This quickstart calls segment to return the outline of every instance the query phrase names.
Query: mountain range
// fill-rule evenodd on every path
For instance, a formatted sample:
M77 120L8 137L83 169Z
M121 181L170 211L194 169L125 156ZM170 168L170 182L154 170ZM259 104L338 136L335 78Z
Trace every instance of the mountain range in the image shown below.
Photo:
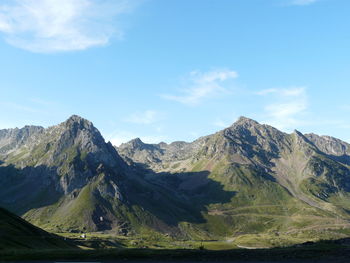
M350 145L336 138L311 134L303 134L297 131L289 134L242 116L231 126L214 134L202 137L192 142L180 142L152 144L145 144L138 138L117 147L106 141L91 122L78 116L74 115L63 123L47 128L32 126L22 128L0 130L0 205L35 225L51 232L100 232L131 236L141 234L158 234L181 239L221 239L252 240L266 236L274 236L291 243L318 238L335 238L350 236Z

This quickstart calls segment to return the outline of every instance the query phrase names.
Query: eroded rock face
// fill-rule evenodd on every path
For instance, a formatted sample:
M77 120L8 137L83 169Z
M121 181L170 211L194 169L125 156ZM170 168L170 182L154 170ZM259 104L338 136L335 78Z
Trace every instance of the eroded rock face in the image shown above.
M124 169L126 165L110 143L106 143L98 130L94 127L92 123L78 116L74 115L66 121L58 125L44 129L40 127L32 127L28 126L22 129L3 131L1 139L2 145L13 148L9 151L7 151L3 158L3 162L8 162L20 168L29 167L40 167L50 171L55 170L54 181L60 184L62 190L66 193L82 187L88 183L92 177L102 172L101 167L112 170ZM57 185L56 189L61 188Z
M34 135L39 134L43 132L44 128L39 126L26 126L20 129L18 128L12 129L6 129L0 130L0 156L3 156L13 151L30 142L30 139L34 137Z
M106 180L103 184L99 184L97 188L99 192L99 193L102 197L116 199L122 201L123 201L123 197L121 191L116 183L110 180Z
M350 145L347 143L336 138L328 136L321 136L311 133L309 134L305 134L305 137L309 139L319 150L327 154L332 155L340 156L345 155L350 155Z

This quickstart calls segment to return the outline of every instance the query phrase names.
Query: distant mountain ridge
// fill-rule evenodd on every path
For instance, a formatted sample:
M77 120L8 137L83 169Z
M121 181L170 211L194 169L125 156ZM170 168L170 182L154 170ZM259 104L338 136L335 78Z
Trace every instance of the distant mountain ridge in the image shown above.
M250 235L278 233L281 237L286 236L301 240L310 239L310 230L326 236L342 237L347 235L342 229L350 229L350 149L347 143L335 138L295 132L288 134L245 117L239 118L233 125L214 134L202 137L192 142L180 142L152 144L143 143L139 138L115 147L106 142L92 123L75 115L61 124L45 129L41 127L27 126L21 129L0 130L0 205L10 209L36 225L52 231L109 231L125 235L156 232L183 238L218 239L230 236L245 238Z
M4 155L17 148L25 144L34 134L42 132L45 128L38 126L26 126L20 129L16 128L14 129L10 129L0 130L0 154Z

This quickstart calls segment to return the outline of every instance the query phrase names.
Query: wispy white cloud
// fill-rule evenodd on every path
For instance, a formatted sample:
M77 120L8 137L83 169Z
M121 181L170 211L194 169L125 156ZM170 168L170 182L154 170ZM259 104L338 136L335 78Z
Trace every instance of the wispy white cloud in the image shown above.
M265 122L280 129L285 130L289 130L295 128L302 123L301 118L306 111L308 106L308 101L305 87L291 87L293 88L281 89L269 89L260 91L255 94L262 96L272 96L273 102L265 106L264 110L266 118Z
M214 122L212 122L212 125L221 128L226 128L233 124L236 119L238 118L237 114L233 113L233 114L226 115L225 117L216 118Z
M229 126L230 125L226 122L220 119L216 119L218 120L215 120L212 124L217 127L221 128L225 128Z
M0 5L0 30L4 35L6 41L10 44L17 47L34 52L46 53L64 51L82 50L96 46L102 46L108 44L112 37L121 38L123 34L121 27L117 24L116 20L121 15L130 11L137 0L34 0L3 0Z
M292 5L296 5L303 6L312 4L317 2L320 0L292 0L290 4Z
M138 124L152 124L157 122L163 119L164 118L164 114L161 113L153 110L147 110L143 112L138 112L132 114L123 120L126 122Z
M11 110L19 112L32 113L41 113L41 111L35 108L26 106L27 105L23 105L11 102L0 102L0 107L2 107L6 109L7 110L11 109Z
M28 98L28 101L33 104L44 107L48 107L50 106L57 105L57 102L53 101L40 98L36 97L31 97L33 98Z
M344 104L337 107L341 110L347 111L350 111L350 105L346 104Z
M295 88L283 89L267 89L256 92L257 95L264 95L273 94L277 94L281 96L286 97L300 96L304 94L305 94L305 88L303 87L293 87Z
M165 99L174 101L182 103L187 105L194 106L198 104L204 100L224 93L228 93L229 89L227 86L227 82L238 77L238 74L234 71L226 69L224 70L218 70L206 72L195 71L191 72L189 76L185 80L186 84L186 88L182 90L183 95L171 95L167 94L161 96Z

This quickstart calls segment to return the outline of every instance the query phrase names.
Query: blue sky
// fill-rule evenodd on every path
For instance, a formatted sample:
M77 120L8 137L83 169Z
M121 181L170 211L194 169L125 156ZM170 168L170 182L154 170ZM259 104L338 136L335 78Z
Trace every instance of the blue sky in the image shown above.
M296 129L305 133L310 132L335 136L350 142L350 48L350 1L346 0L116 0L5 0L0 3L0 118L0 128L21 127L27 124L50 126L63 121L73 114L78 114L92 121L107 139L116 144L138 137L147 142L183 140L190 141L200 136L207 135L230 125L241 115L272 125L288 133Z

